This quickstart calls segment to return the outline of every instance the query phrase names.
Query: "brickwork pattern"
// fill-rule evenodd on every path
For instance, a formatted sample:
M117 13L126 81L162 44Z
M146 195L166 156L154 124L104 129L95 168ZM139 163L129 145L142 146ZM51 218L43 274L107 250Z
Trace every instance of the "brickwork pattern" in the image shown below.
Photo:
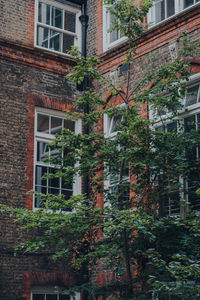
M35 0L0 0L1 13L0 16L0 36L8 40L27 44L33 46L34 42L34 10Z
M0 93L0 178L0 195L1 203L7 204L14 207L23 207L32 208L32 196L27 197L26 192L33 188L33 168L34 112L35 106L39 106L61 111L68 111L78 95L74 85L68 83L64 83L64 69L68 71L69 65L62 66L63 71L53 72L45 69L45 62L42 69L35 62L35 65L22 64L16 59L5 56L0 59L1 70L0 77L1 86ZM0 222L0 300L13 300L22 298L23 288L23 275L25 271L35 271L51 272L66 271L66 264L54 264L48 257L30 256L14 257L12 250L14 245L18 244L24 240L24 237L15 223L1 214ZM32 55L32 61L37 61L37 55ZM28 54L22 53L24 58Z

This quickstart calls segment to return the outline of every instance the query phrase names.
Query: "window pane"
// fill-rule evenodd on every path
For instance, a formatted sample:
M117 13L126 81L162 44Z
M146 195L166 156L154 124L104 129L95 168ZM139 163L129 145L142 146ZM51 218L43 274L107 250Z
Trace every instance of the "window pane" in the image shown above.
M38 21L45 24L50 25L50 5L45 4L43 3L39 3L39 10Z
M116 18L114 15L110 14L110 28L108 28L112 30L110 33L110 43L114 42L119 39L119 33L117 29L115 28L116 29L112 29L114 28L114 24L113 24Z
M122 116L120 115L116 116L114 116L111 121L111 125L110 132L111 133L115 132L117 129L117 128L122 120Z
M72 130L70 131L75 131L75 122L70 120L66 120L65 118L64 123L64 128L67 129Z
M47 48L49 47L48 45L48 41L49 29L45 28L39 26L37 32L37 45L41 47Z
M64 29L68 31L73 32L75 33L76 31L76 14L68 11L65 11L65 20Z
M37 161L48 162L48 158L45 156L49 156L49 147L47 143L41 142L37 142Z
M177 191L172 192L170 194L169 200L170 208L169 206L170 214L170 215L173 214L171 215L175 214L179 214L180 212L180 201L179 192Z
M156 126L155 131L164 131L164 126L162 125L157 127Z
M37 129L37 131L45 133L47 133L48 135L49 131L49 116L41 114L38 114Z
M55 294L46 294L46 300L57 300L57 295Z
M177 122L176 121L168 124L167 125L167 131L170 132L177 132Z
M53 188L49 187L48 189L48 193L56 195L56 196L60 194L60 189Z
M65 196L65 199L69 199L73 194L73 192L72 191L62 190L62 194L66 195Z
M51 25L56 27L59 28L63 29L63 10L55 7L52 7L52 23Z
M192 170L190 173L188 181L188 199L191 207L196 210L200 210L200 195L198 195L196 194L196 190L199 188L200 184L200 175L198 171L199 170Z
M51 117L51 134L60 133L62 129L62 120L61 118Z
M184 0L184 8L186 8L194 4L194 0Z
M49 184L48 183L49 187L58 188L59 190L60 186L60 178L49 178L49 182L48 180ZM56 170L52 168L49 169L49 174L55 174L56 172Z
M199 134L200 132L200 114L198 114L197 117L197 127Z
M185 101L185 105L186 107L194 104L197 103L197 99L198 101L197 97L199 88L199 85L192 87L187 89L186 99Z
M47 173L47 168L42 166L36 166L35 179L36 186L37 185L42 186L46 186L47 184L47 180L42 177Z
M194 130L196 129L195 120L195 116L192 116L188 117L184 119L185 125L185 131L187 132L191 132L189 131Z
M45 295L43 294L33 294L32 297L33 300L44 300L45 298L44 299Z
M70 296L68 295L60 295L59 298L59 300L70 300Z
M164 0L162 1L156 1L155 4L155 22L157 23L165 19L165 9Z
M65 52L71 50L71 47L74 46L74 37L70 35L64 34L63 35L63 53L67 53Z
M49 49L57 51L59 51L60 53L61 49L61 41L62 33L52 30L50 30L50 44Z
M47 189L46 187L36 186L35 187L35 191L41 194L47 194ZM40 207L41 196L40 195L36 195L38 196L35 196L35 207L38 208Z
M69 182L65 183L67 182L64 182L64 180L62 180L62 189L63 189L67 190L72 191L73 187L73 184L72 179L70 183Z
M169 17L173 15L174 13L175 15L175 3L174 2L176 1L172 0L167 0L167 17Z

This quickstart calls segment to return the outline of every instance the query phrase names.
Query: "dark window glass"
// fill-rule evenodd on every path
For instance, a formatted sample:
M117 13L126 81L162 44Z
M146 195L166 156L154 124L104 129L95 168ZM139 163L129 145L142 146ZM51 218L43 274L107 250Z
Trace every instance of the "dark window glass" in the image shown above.
M194 4L194 0L184 0L184 8L186 8Z
M62 194L65 195L65 199L69 199L73 194L73 192L68 190L62 190Z
M55 178L51 178L47 179L50 181L48 181L49 183L49 187L54 188L55 188L59 189L60 187L60 178L57 178L53 177ZM56 172L56 170L52 168L49 169L49 174L55 174Z
M70 296L68 295L60 295L59 298L59 300L70 300Z
M60 133L62 129L62 120L61 118L51 117L51 134Z
M46 300L57 300L58 299L56 294L46 294Z
M167 2L167 17L169 17L175 14L175 1L173 0L166 0Z
M63 34L63 53L67 53L65 52L71 50L71 47L74 46L74 37L70 35L66 34Z
M44 299L45 295L43 294L33 294L32 297L33 300L44 300L45 298Z
M72 191L73 187L73 186L72 179L70 184L69 182L65 183L63 179L62 181L62 189L67 190L68 190Z
M75 122L70 120L64 120L64 128L67 129L72 130L70 131L75 131Z
M168 124L167 125L167 131L170 132L177 132L177 122L176 121Z
M40 166L36 166L35 179L36 186L37 185L42 186L46 186L47 184L47 179L44 179L43 177L47 172L47 167Z
M189 131L194 130L196 129L195 120L195 116L191 116L189 117L188 117L184 119L185 127L185 132L191 132Z
M64 29L68 31L73 32L75 33L76 29L76 14L72 12L66 11L65 12L65 24Z
M38 141L37 144L37 161L40 162L38 161L43 162L48 162L48 157L47 157L49 154L49 148L48 144L40 141Z
M157 127L156 126L155 131L164 131L164 126L163 127L162 125Z
M49 134L49 116L41 114L38 114L37 129L37 131L44 133Z

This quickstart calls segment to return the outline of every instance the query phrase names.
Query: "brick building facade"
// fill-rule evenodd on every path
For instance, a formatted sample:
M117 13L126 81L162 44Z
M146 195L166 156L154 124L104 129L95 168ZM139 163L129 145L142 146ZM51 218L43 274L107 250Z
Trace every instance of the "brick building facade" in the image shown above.
M24 207L28 209L35 209L37 205L32 196L26 193L35 187L40 191L43 187L46 192L53 188L49 183L41 184L41 177L42 167L46 167L41 161L37 162L38 149L36 145L45 145L52 137L56 126L63 126L64 113L71 110L78 94L76 86L70 83L64 83L64 75L71 70L74 64L73 60L63 53L73 44L81 45L80 26L78 18L80 14L80 7L64 0L41 1L31 0L0 0L0 64L1 68L0 79L1 85L0 96L0 202L15 207ZM79 281L78 276L70 270L66 273L66 266L61 262L55 264L48 256L42 254L17 256L13 256L13 246L24 239L16 224L0 214L0 300L35 300L30 296L38 287L39 293L52 293L46 287L58 285L58 281L65 288L72 286ZM137 43L137 56L132 72L131 83L132 87L141 80L146 67L147 55L152 52L156 55L156 64L160 66L172 60L179 48L180 39L183 31L187 31L191 40L200 40L200 5L194 1L174 1L175 5L168 13L161 10L159 16L155 18L155 11L153 6L148 16L148 21L154 22ZM89 18L87 51L88 55L97 54L101 60L100 71L114 80L116 85L123 88L126 78L126 71L122 66L127 48L126 39L122 37L111 37L107 31L109 20L108 14L103 6L103 1L89 0L87 5ZM109 280L109 273L103 272L98 274L99 281L103 283ZM200 59L193 59L194 73L200 72ZM44 129L38 119L48 123L50 127ZM55 189L62 189L61 182ZM66 22L69 15L71 22ZM82 190L79 185L77 193ZM169 1L163 0L166 6ZM73 188L66 192L74 192ZM105 97L108 91L104 91Z

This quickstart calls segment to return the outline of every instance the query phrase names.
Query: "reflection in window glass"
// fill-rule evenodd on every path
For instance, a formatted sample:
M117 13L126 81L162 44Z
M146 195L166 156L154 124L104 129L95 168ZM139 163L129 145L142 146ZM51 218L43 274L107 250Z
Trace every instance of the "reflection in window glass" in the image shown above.
M62 9L54 6L43 3L39 1L38 11L37 38L37 45L51 50L66 53L66 51L71 50L71 46L77 45L78 37L76 25L78 10L77 12L73 12L69 10ZM47 26L43 26L44 23Z
M51 117L51 134L60 133L62 129L62 120L61 118Z
M112 117L110 127L110 133L115 133L113 132L117 131L117 127L118 127L122 120L122 115L120 115Z
M39 193L45 194L50 193L57 195L62 194L66 195L66 199L73 195L73 178L68 178L69 180L65 183L61 177L53 178L45 178L45 175L56 173L57 167L55 166L59 165L60 167L63 155L67 157L70 150L70 148L67 152L63 153L62 148L55 147L49 144L53 139L55 134L61 132L63 128L75 131L75 121L69 120L59 117L48 115L41 113L37 113L36 116L37 123L35 135L35 151L36 149L35 158L35 190ZM35 207L40 207L40 196L35 197ZM71 165L74 163L70 161Z
M50 25L50 5L48 5L44 3L39 3L39 8L38 21L45 24Z
M197 86L194 86L190 88L187 89L187 92L185 101L185 105L186 107L194 104L198 102L199 102L199 98L198 93L199 89L199 85L195 85Z
M165 5L164 0L161 1L157 0L155 3L155 9L156 23L160 22L160 21L164 20L165 16Z
M76 14L68 11L65 11L65 20L64 29L68 31L73 32L75 33L76 29Z
M37 131L42 132L48 134L49 134L49 116L41 114L38 114L37 129Z
M52 24L51 25L58 28L63 28L63 10L60 9L55 7L52 7L52 19L51 17L52 22L51 22Z
M50 30L50 34L49 41L50 42L49 47L51 50L60 51L61 51L61 39L62 33L60 33L56 31Z

